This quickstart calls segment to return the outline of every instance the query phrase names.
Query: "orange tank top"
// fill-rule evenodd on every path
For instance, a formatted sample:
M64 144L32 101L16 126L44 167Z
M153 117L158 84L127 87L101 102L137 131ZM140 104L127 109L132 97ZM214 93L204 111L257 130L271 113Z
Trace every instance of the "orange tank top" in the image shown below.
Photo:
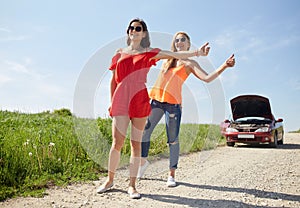
M156 100L160 102L166 102L172 104L181 104L182 102L182 85L189 75L190 74L187 74L185 69L185 65L181 65L173 68L171 68L166 72L163 71L165 70L160 70L159 75L152 89L151 89L149 94L150 98Z

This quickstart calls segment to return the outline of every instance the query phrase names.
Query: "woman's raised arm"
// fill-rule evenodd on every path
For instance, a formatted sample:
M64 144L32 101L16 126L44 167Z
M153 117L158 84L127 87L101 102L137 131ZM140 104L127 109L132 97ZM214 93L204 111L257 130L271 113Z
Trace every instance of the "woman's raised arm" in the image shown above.
M209 43L207 42L204 44L198 49L194 51L181 51L175 52L163 50L160 51L157 55L152 58L154 59L168 59L172 58L181 59L186 59L190 57L197 56L207 56L210 50Z

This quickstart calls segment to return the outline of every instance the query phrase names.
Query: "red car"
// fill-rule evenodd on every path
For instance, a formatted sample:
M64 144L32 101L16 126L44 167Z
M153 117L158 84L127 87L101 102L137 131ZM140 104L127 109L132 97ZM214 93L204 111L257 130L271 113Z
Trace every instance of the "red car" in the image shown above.
M245 143L252 144L267 143L274 147L280 144L283 144L284 133L283 124L283 120L284 119L280 118L276 120L272 114L269 99L265 97L257 95L242 95L234 98L230 101L232 113L232 120L226 120L221 123L221 134L226 138L227 146L233 146L237 143Z

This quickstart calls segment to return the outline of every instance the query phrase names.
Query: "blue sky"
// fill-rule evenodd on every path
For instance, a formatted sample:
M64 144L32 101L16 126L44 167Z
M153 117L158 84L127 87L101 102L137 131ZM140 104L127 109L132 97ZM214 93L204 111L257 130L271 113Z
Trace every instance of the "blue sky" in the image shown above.
M135 17L139 17L145 20L153 37L152 46L164 49L169 49L171 38L176 31L186 31L191 37L193 45L198 47L208 40L211 46L210 54L207 58L198 60L208 72L218 66L233 52L236 57L236 66L232 69L226 70L219 79L210 84L206 84L191 76L186 82L183 100L183 122L217 123L230 115L229 100L234 97L243 94L258 94L269 97L274 116L283 118L286 131L300 129L300 75L298 66L300 46L300 4L299 0L245 1L234 0L192 1L163 0L143 1L90 1L32 1L1 1L0 16L0 109L13 111L34 112L64 108L73 109L75 89L84 70L93 58L97 58L96 54L102 57L98 67L100 80L95 91L94 98L93 111L96 116L106 117L109 104L109 90L108 86L110 75L107 71L111 56L117 47L123 47L125 31L130 20ZM154 69L149 75L149 82L155 79L158 71ZM224 116L222 111L218 117L214 119L214 114L220 107L225 109ZM112 49L100 52L105 46Z

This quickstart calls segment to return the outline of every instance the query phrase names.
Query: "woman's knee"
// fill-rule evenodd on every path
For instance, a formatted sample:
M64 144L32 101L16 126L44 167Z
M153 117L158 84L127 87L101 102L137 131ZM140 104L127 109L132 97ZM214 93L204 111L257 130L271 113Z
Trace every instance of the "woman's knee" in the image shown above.
M116 151L120 151L122 148L124 144L124 139L115 139L115 141L113 141L112 146L112 148L118 150Z
M141 143L142 142L138 141L131 140L130 142L131 146L133 149L134 150L140 150L141 148Z
M177 114L173 113L170 113L168 116L168 122L167 129L168 139L172 142L174 142L178 137L180 125L180 121Z

